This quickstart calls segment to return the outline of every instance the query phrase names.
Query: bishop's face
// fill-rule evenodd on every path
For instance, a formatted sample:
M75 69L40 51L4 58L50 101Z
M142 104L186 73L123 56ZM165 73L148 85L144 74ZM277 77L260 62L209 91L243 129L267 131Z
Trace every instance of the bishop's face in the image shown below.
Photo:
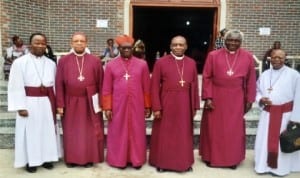
M184 38L180 36L173 38L171 42L170 47L171 50L174 55L179 57L183 56L187 48L187 46L185 38Z
M285 61L286 59L286 55L284 51L279 49L275 50L273 50L271 54L271 58L270 63L272 64L273 68L273 69L277 70L284 66Z
M225 41L225 45L228 50L231 51L236 51L240 48L241 44L241 40L238 38L232 37L228 37Z
M132 44L130 43L122 43L119 47L119 49L121 57L126 58L130 58L132 56L133 48Z
M30 46L30 50L32 54L39 57L44 55L44 54L46 50L47 41L46 40L44 36L38 35L36 35L32 38Z
M83 54L85 51L86 46L87 48L87 40L85 36L80 34L76 34L78 35L74 35L72 38L71 42L71 46L77 54Z

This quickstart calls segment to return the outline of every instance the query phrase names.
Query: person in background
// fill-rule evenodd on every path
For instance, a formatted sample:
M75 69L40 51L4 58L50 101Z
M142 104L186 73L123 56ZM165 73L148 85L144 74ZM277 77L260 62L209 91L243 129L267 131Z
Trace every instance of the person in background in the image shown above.
M238 30L229 30L224 37L225 43L225 48L213 51L208 54L203 71L202 92L202 98L205 102L201 123L200 143L199 152L203 161L210 167L224 167L234 169L245 159L245 125L244 114L250 110L255 99L256 77L253 55L249 52L241 47L243 39L243 33Z
M103 54L101 56L102 61L104 65L106 64L112 59L118 56L119 52L118 48L115 46L114 45L114 39L110 38L108 39L107 40L107 46L104 50Z
M62 118L63 139L64 151L64 160L68 168L79 166L92 167L94 163L104 162L104 129L102 116L100 99L102 86L103 70L100 60L96 57L86 52L87 42L88 44L87 37L83 32L75 32L71 38L71 46L74 51L69 54L64 56L59 60L57 68L56 81L57 107L57 112Z
M214 49L216 50L217 49L224 48L225 47L224 40L224 38L225 34L228 30L225 28L221 30L220 33L219 37L217 38L215 42L215 46Z
M49 58L54 62L57 63L57 56L55 55L54 54L50 45L47 45L47 47L44 55Z
M15 60L12 65L8 85L8 111L17 111L16 119L15 138L15 161L14 166L17 168L25 166L28 172L33 173L37 171L37 167L41 166L47 169L52 169L53 165L52 162L58 161L60 154L60 142L56 139L59 137L59 133L56 129L56 115L54 90L56 66L50 59L44 56L47 44L46 35L39 33L33 33L30 37L30 52Z
M145 51L145 45L143 41L139 39L139 40L136 41L133 47L133 56L137 57L138 58L146 60Z
M18 36L16 35L12 37L12 41L13 45L10 47L6 49L6 52L4 64L4 74L5 80L8 80L11 66L13 62L15 59L28 53L28 49L26 45L23 44L23 40Z
M195 61L184 54L187 49L187 44L186 39L182 36L176 36L171 39L170 47L171 53L162 57L156 61L152 75L151 88L151 95L152 107L154 118L151 137L149 161L150 165L155 166L158 172L171 171L183 172L188 171L192 171L192 166L194 162L193 143L193 118L200 107L198 88L198 79L196 65Z
M128 166L132 166L136 169L140 169L146 161L146 132L145 117L147 118L151 116L150 87L150 75L147 64L144 60L140 60L132 55L134 39L132 37L125 35L116 36L116 40L120 54L119 56L107 64L105 71L102 96L103 104L103 108L105 115L108 120L107 145L107 163L112 166L123 169Z
M295 122L300 123L300 74L295 70L290 68L285 65L286 55L285 51L281 49L272 49L270 62L273 67L262 73L257 82L257 91L256 100L259 106L262 109L261 112L256 136L254 152L255 150L255 170L258 174L269 173L276 176L285 176L292 172L300 172L300 150L292 153L282 153L279 144L279 136L281 132L285 130L290 122Z

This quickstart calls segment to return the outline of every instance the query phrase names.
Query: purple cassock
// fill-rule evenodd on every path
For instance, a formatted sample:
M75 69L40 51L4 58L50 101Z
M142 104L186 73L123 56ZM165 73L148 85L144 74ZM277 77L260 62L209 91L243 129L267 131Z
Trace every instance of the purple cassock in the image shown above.
M256 77L253 57L251 53L243 49L239 49L233 54L229 53L226 48L223 48L209 53L203 70L202 95L202 99L211 99L215 108L212 110L204 110L201 122L200 145L199 152L203 161L210 162L211 166L220 167L226 167L238 165L245 157L245 122L244 118L245 110L245 104L255 102L256 84Z
M103 162L104 158L103 131L103 121L101 112L95 113L92 102L92 96L98 93L98 101L100 101L102 80L103 76L103 69L100 60L95 56L86 53L83 57L77 56L73 53L72 53L61 58L58 63L56 79L56 86L57 108L64 108L64 116L62 119L64 156L64 161L67 163L73 163L81 165L89 163L96 163Z
M162 115L162 119L154 119L151 138L149 162L153 166L164 169L178 171L186 171L191 167L194 161L193 146L193 113L199 108L198 79L196 65L194 60L186 56L181 60L177 60L171 55L167 55L156 61L152 75L151 90L151 96L153 112L161 110Z
M121 57L119 57L109 62L106 66L102 92L103 110L112 110L112 118L108 123L107 146L107 161L109 165L116 167L126 167L127 163L131 163L134 167L142 166L146 160L146 139L145 108L150 108L150 76L148 67L145 61L132 56L130 59L126 60Z

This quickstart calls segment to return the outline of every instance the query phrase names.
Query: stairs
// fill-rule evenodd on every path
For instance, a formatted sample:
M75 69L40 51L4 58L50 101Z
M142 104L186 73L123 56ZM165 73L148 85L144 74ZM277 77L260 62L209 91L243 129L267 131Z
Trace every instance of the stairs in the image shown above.
M0 149L10 149L14 147L15 116L15 112L7 112L7 81L0 80ZM246 132L247 146L246 144L247 149L253 149L254 145L255 138L259 112L257 105L254 105L253 109L245 115L246 121ZM202 112L202 108L197 114L194 119L194 148L196 149L198 148L200 129L200 125ZM153 118L151 118L146 120L146 125L147 141L149 142L150 139ZM105 133L107 133L106 127L105 127ZM107 122L105 119L105 124L106 126ZM201 102L201 107L203 104Z

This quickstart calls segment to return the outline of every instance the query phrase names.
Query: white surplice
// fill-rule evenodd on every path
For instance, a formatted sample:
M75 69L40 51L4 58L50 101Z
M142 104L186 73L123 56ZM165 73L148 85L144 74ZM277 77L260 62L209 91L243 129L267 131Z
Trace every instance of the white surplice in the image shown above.
M282 68L278 70L270 69L264 72L258 80L257 83L257 92L256 101L258 102L263 97L267 97L271 100L273 105L280 105L292 101L294 102L293 108L292 112L288 112L283 114L283 116L280 131L281 132L285 130L289 121L300 122L300 76L298 72L284 65ZM268 139L269 117L269 112L262 110L260 115L257 132L255 144L255 171L258 173L268 173L270 172L282 176L286 175L292 172L300 171L300 150L293 153L282 153L279 145L278 158L278 166L276 169L270 168L267 164L267 157L268 153L267 148ZM270 93L267 89L272 87L272 91Z
M17 114L16 115L15 138L15 160L14 167L24 167L27 163L31 166L38 166L46 162L58 161L60 154L60 147L59 142L57 139L58 129L56 133L50 101L47 96L39 97L34 97L26 96L25 91L25 86L37 87L41 86L41 80L43 85L47 87L54 86L55 82L56 64L45 56L38 58L29 53L15 60L12 66L8 84L8 111L27 110L29 114L28 117L23 117Z

